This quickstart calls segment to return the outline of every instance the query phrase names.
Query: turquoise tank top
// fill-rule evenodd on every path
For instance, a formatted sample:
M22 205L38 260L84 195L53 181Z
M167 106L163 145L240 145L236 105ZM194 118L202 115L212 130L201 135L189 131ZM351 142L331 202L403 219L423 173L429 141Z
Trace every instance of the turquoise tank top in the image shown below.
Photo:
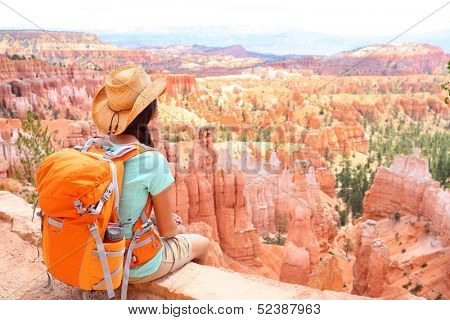
M153 196L158 194L167 188L175 181L171 173L170 168L166 159L162 154L156 151L149 151L138 155L126 161L124 165L124 172L121 197L120 202L119 217L123 222L131 218L132 224L124 226L125 236L129 239L132 235L132 226L138 220L147 200L149 194ZM162 260L162 249L156 256L142 266L130 269L130 277L134 278L147 276L158 270ZM113 144L113 147L103 147L106 149L113 151L125 145Z

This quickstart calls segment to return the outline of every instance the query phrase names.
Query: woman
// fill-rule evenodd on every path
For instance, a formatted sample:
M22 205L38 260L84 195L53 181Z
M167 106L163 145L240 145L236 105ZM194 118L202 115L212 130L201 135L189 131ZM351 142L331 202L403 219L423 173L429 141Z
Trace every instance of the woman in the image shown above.
M130 159L125 164L119 214L121 222L131 219L132 223L124 227L126 238L130 238L132 234L132 228L140 216L149 195L152 197L155 216L153 220L157 228L163 244L163 248L158 254L143 265L130 269L130 282L139 283L152 281L176 270L192 260L201 264L206 264L209 239L198 234L184 234L185 229L179 217L173 213L173 187L174 180L165 157L156 151L149 151L140 154ZM125 145L139 143L148 147L154 147L148 125L150 121L156 117L158 112L156 99L165 91L166 85L165 79L157 79L152 83L141 66L131 65L122 67L107 74L105 78L105 85L97 94L94 99L92 108L93 120L101 132L109 136L113 146L108 148L113 150Z

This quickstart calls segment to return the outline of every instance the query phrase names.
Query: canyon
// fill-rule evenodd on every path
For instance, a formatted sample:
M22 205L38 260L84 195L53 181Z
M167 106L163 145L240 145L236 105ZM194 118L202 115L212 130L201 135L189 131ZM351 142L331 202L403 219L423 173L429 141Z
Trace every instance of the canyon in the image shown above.
M25 155L18 144L19 133L24 133L23 121L30 112L37 115L51 137L50 143L54 149L71 148L101 134L90 119L92 99L103 83L105 72L126 63L139 63L145 67L151 80L161 77L167 78L168 88L158 101L158 117L149 124L156 149L166 157L175 178L173 200L174 208L190 232L201 234L211 239L207 269L192 264L181 270L179 278L202 273L248 284L254 298L259 289L275 286L274 293L286 290L286 297L406 299L448 299L450 295L449 267L450 193L432 175L430 154L416 150L409 154L393 153L391 162L385 163L373 157L375 142L392 127L400 131L403 126L422 126L420 130L429 134L448 132L449 110L441 85L447 78L440 70L449 55L435 46L414 44L368 47L332 56L328 59L306 58L295 60L264 61L237 48L209 50L183 46L137 50L117 47L101 41L94 34L55 32L58 41L35 31L12 32L2 31L0 35L0 191L0 227L6 230L2 237L24 250L29 261L30 245L38 240L39 226L29 220L30 207L21 197L31 201L35 188L20 177L21 159ZM345 160L355 167L364 165L373 170L360 212L351 212L342 195L342 177ZM147 297L152 292L161 294L163 298L205 298L198 292L176 293L166 278L154 284L135 288L134 298ZM75 297L76 292L59 283L54 292L44 295L60 298ZM358 71L341 74L350 64L364 61ZM19 292L15 298L32 298L43 289L35 288L36 292ZM0 274L8 268L0 265Z

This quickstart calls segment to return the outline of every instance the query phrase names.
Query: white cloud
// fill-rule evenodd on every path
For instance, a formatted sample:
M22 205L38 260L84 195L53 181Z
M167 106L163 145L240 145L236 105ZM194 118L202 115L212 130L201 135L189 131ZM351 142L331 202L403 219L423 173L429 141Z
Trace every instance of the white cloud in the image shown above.
M262 0L256 1L234 0L165 0L161 1L147 0L106 1L92 0L82 0L69 2L44 0L35 1L15 0L1 0L16 10L42 28L48 29L81 30L95 30L113 32L136 30L149 31L162 30L166 27L221 26L235 27L242 32L254 32L258 31L277 32L286 28L339 35L364 35L393 36L403 31L445 3L444 1L431 0L423 1L394 1L390 0L366 1L334 1ZM422 33L450 29L450 3L448 6L415 28L409 33ZM0 28L36 28L34 26L5 7L0 2Z

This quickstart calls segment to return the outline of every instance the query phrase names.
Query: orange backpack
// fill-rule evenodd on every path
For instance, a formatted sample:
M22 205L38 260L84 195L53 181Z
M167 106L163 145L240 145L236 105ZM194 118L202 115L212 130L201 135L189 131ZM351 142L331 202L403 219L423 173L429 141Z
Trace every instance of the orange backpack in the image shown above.
M139 220L133 225L133 238L108 243L104 237L107 226L122 226L130 222L120 220L118 213L124 166L124 161L140 153L155 150L137 145L127 145L112 152L104 150L101 146L112 145L108 139L90 139L84 146L58 151L44 159L37 173L38 202L42 212L42 246L44 261L50 275L67 284L85 290L107 290L109 299L114 297L114 290L122 284L121 293L122 300L126 298L128 285L129 269L143 264L155 256L163 248L155 227L150 220L152 206L150 196Z

